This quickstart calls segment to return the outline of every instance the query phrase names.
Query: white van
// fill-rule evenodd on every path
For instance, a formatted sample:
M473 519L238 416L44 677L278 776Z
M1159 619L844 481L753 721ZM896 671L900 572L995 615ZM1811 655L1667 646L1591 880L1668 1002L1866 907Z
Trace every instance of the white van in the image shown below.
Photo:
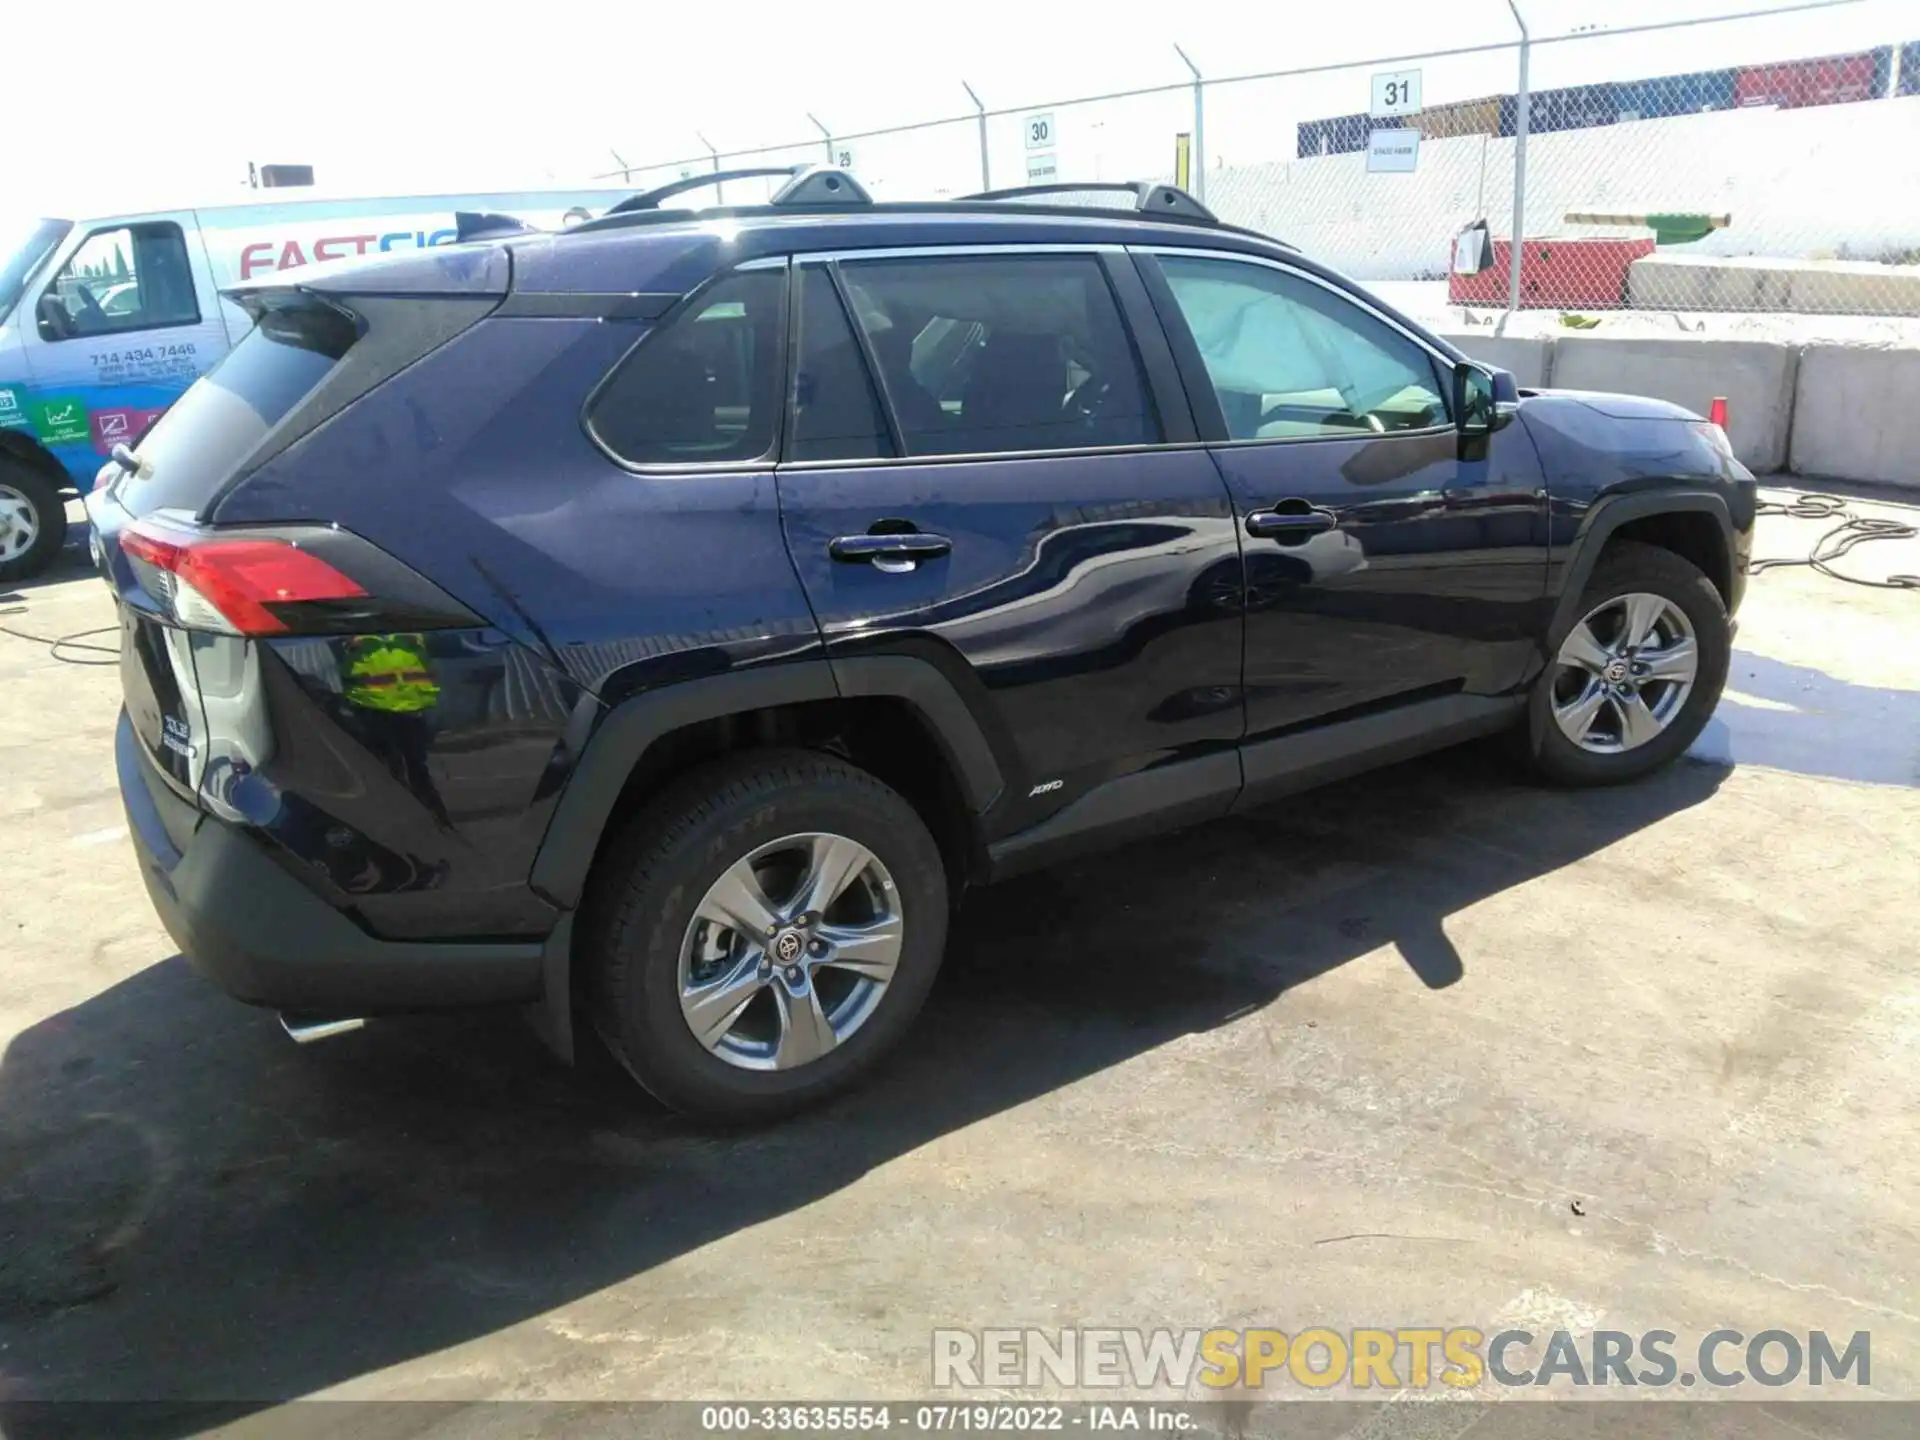
M33 219L0 231L0 581L26 577L51 562L65 539L64 492L86 490L116 444L131 444L190 383L217 363L253 323L244 312L219 297L220 288L265 274L381 251L446 244L457 238L455 212L500 213L553 230L601 212L631 192L616 190L262 201L83 220Z

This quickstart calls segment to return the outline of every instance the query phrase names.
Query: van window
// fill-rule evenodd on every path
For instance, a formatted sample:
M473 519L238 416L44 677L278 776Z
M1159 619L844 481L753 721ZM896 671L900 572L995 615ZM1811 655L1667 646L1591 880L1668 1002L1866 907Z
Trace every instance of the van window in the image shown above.
M201 318L181 227L170 222L148 222L91 232L41 293L36 314L41 338L55 341L198 324Z
M61 241L72 227L69 221L57 219L38 219L0 227L0 321L5 320L25 288L28 276Z
M589 431L613 454L631 464L729 463L763 458L772 450L781 403L783 313L786 293L784 272L767 270L733 274L710 286L636 346L620 363L593 401L588 416Z
M1162 434L1117 305L1098 261L1090 255L983 255L842 262L841 268L859 321L871 340L885 391L911 455L994 453L1108 447L1158 442Z

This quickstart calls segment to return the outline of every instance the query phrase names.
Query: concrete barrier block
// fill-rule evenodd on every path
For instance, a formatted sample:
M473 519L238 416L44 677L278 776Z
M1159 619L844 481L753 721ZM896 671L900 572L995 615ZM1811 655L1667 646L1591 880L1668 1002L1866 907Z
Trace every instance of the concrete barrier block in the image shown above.
M1787 466L1798 363L1798 348L1777 342L1712 340L1678 337L1635 338L1580 334L1560 337L1555 343L1551 382L1558 388L1615 392L1668 400L1705 417L1715 396L1728 398L1730 440L1736 455L1757 474L1777 471Z
M1549 338L1509 337L1493 335L1488 331L1440 331L1443 337L1471 358L1510 372L1520 387L1539 388L1551 383L1554 340Z
M1920 266L1861 261L1772 259L1759 257L1714 257L1663 253L1633 261L1628 270L1628 299L1633 308L1733 312L1757 311L1808 314L1869 314L1920 315Z
M1838 344L1807 345L1800 358L1790 467L1800 475L1886 483L1920 490L1920 349Z

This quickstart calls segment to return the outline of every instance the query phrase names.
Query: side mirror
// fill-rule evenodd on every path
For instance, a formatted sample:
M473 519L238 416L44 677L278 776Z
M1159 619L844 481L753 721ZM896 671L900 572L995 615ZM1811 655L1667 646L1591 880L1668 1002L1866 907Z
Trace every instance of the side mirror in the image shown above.
M1463 362L1456 364L1454 375L1454 410L1457 426L1463 437L1490 434L1494 428L1497 411L1493 376L1486 370L1473 362Z
M1455 366L1453 380L1453 412L1459 437L1461 460L1479 460L1485 458L1488 437L1503 424L1505 417L1501 414L1497 401L1495 377L1488 370L1473 362L1463 361Z

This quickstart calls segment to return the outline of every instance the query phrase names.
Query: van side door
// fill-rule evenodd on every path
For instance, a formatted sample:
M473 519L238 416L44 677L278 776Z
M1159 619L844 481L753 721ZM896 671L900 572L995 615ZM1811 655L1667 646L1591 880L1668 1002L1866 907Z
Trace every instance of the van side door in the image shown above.
M225 355L230 344L192 212L98 221L76 228L61 257L32 284L16 317L33 394L29 424L84 492L116 443L132 444L187 386Z

